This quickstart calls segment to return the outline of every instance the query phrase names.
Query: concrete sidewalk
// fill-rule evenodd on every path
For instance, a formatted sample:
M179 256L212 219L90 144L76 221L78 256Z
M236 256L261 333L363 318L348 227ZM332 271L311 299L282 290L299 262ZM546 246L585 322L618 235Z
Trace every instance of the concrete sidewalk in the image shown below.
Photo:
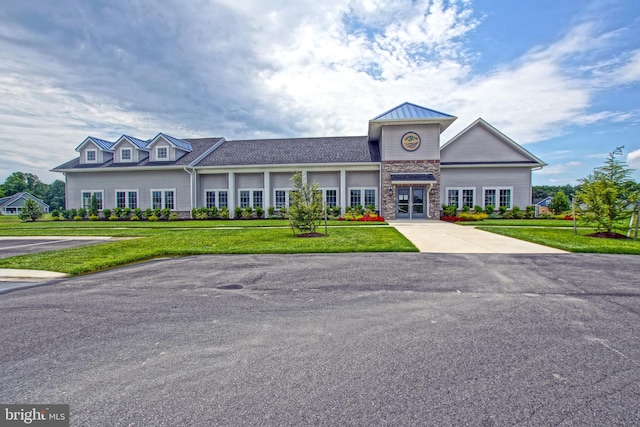
M399 231L413 243L421 252L438 253L488 253L511 254L565 254L569 252L516 239L476 229L470 226L463 226L437 220L415 220L411 221L393 220L387 222Z

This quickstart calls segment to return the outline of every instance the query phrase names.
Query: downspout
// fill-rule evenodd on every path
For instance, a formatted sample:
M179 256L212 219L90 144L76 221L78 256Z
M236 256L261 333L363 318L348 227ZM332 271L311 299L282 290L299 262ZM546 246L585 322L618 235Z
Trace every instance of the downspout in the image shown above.
M429 183L429 188L427 192L427 218L430 219L431 219L430 210L430 193L433 187L433 183Z
M190 176L190 206L191 208L189 212L190 215L195 206L194 203L194 193L195 181L195 177L196 171L192 167L190 172L189 167L185 166L184 171L188 173Z

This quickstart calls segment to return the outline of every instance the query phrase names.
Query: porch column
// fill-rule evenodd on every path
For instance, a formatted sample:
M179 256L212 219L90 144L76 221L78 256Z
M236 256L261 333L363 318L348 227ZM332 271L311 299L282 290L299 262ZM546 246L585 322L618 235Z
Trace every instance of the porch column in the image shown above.
M236 194L235 173L233 172L228 172L228 185L229 189L228 192L228 196L229 214L230 218L234 218L235 209L236 203Z
M265 170L264 175L264 181L263 179L264 185L263 208L266 213L267 209L271 206L271 191L270 176L270 172Z
M347 203L347 197L346 174L346 170L342 169L340 171L340 199L341 215L344 215L346 211Z

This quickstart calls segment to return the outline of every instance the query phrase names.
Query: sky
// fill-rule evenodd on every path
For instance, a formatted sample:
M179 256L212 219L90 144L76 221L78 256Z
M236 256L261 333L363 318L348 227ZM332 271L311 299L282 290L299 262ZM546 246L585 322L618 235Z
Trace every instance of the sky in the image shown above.
M440 137L443 144L480 116L549 165L533 173L533 185L575 185L603 162L616 147L624 145L623 158L640 178L640 1L634 0L467 0L293 0L162 0L2 0L0 8L0 183L14 171L32 172L48 183L63 176L49 170L77 156L75 148L88 136L114 141L123 133L147 140L162 132L181 138L224 136L228 139L366 135L369 120L406 101L459 117Z

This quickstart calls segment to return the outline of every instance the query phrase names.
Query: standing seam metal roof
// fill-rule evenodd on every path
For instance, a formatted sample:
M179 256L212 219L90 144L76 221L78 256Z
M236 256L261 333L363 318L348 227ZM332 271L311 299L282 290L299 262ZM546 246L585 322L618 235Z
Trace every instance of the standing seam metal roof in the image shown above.
M392 120L415 119L451 119L455 117L445 113L419 106L408 102L406 102L378 116L371 120Z

